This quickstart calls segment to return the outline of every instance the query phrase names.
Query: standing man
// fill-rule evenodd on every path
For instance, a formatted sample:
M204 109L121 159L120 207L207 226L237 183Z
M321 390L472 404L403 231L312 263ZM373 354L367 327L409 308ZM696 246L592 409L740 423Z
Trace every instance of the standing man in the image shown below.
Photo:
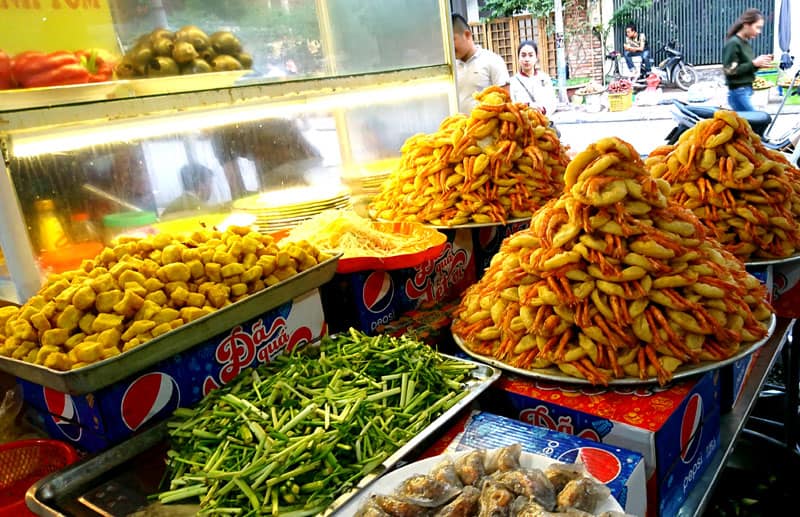
M637 56L641 57L641 74L646 75L649 71L649 51L646 44L646 38L644 33L638 33L636 27L633 23L628 23L625 28L626 36L625 42L623 46L624 50L623 53L628 69L633 73L634 67L632 57Z
M504 60L498 55L475 44L472 33L467 21L460 14L453 14L452 18L456 64L456 82L460 112L467 114L477 105L477 101L473 98L473 94L479 92L492 85L500 86L507 89L510 81L508 71Z

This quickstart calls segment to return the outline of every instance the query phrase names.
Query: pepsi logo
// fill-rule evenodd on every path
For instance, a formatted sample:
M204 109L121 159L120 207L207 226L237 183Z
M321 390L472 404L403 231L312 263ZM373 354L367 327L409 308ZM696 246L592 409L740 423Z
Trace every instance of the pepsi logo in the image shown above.
M557 460L567 463L582 464L587 472L601 483L608 484L617 478L621 472L622 468L621 464L618 458L610 452L596 447L583 447L569 450L560 455Z
M73 441L78 442L82 436L82 429L80 425L79 413L71 396L67 394L43 387L43 397L48 411L52 420L65 437Z
M180 405L180 389L174 378L167 374L159 372L154 372L143 375L132 382L123 395L120 405L121 419L127 428L134 431L150 420L164 418L170 415Z
M775 290L782 291L786 288L788 281L785 275L776 271L774 274L773 283Z
M702 426L703 414L703 403L702 398L699 394L695 393L688 399L682 418L680 432L681 460L687 464L692 462L700 449L701 435L700 430Z
M497 226L481 227L478 233L478 238L481 249L487 249L491 247L494 247L501 236Z
M394 295L394 288L391 276L386 271L376 271L369 274L364 282L362 290L362 298L365 308L372 313L381 313L387 310L392 304Z

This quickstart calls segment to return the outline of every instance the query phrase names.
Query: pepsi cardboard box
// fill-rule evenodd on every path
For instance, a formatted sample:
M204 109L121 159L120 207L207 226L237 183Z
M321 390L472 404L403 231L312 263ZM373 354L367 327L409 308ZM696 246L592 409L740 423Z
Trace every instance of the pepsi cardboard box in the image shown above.
M718 371L711 371L700 377L676 383L664 388L655 385L608 388L550 383L527 378L504 376L494 384L490 402L492 411L527 423L640 453L644 456L648 486L648 516L674 516L706 468L719 446L720 416L720 383Z
M142 427L168 418L176 408L192 406L213 390L228 383L244 370L255 365L273 361L278 356L317 340L327 332L319 293L316 289L260 316L221 332L196 346L96 392L83 395L70 395L19 379L25 401L38 416L37 421L51 437L67 441L90 452L100 451L126 439Z
M772 304L776 315L780 317L795 318L800 317L800 261L781 264L776 264L772 266L773 294Z
M369 334L377 333L379 327L389 324L405 313L427 305L457 300L467 288L478 280L506 237L528 226L529 220L509 224L464 228L440 229L447 237L447 242L439 257L427 261L415 267L393 270L377 270L335 275L333 280L322 287L323 306L332 333L341 332L353 327Z
M463 430L451 440L445 451L458 451L476 449L493 449L519 443L525 452L545 456L564 463L581 463L588 473L601 482L607 485L613 496L623 507L628 514L639 516L645 515L647 497L644 459L641 454L621 448L603 444L567 434L526 424L522 422L486 412L473 412L467 420L461 424Z
M332 333L342 332L352 327L369 334L375 334L379 326L385 325L395 320L402 314L426 304L433 304L456 299L470 285L476 281L470 230L446 231L448 239L440 255L415 267L393 270L375 270L343 274L337 273L332 280L321 288L323 308Z
M743 389L748 378L760 353L761 349L759 349L720 369L720 409L723 414L730 411L736 404L741 396Z
M454 354L458 349L454 341L450 329L453 313L459 304L459 300L453 300L445 303L431 306L426 306L406 312L394 321L377 327L376 332L396 336L408 334L425 343L443 353Z
M767 301L772 303L774 299L775 283L775 275L774 266L770 264L765 265L747 265L746 268L747 272L757 278L767 289Z
M472 229L472 237L473 247L476 257L476 268L477 278L481 278L485 270L490 264L492 258L499 250L503 240L518 231L528 228L530 221L528 218L523 221L512 222L505 225L498 225L486 226Z

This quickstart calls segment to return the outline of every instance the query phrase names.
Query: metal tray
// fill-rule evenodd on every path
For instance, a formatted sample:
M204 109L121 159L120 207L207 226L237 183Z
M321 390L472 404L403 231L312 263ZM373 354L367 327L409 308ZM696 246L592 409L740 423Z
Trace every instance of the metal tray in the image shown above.
M754 266L777 265L791 263L800 260L800 253L796 253L788 257L780 258L752 258L745 261L745 266Z
M486 223L468 223L457 225L438 225L427 222L420 223L427 227L439 230L456 230L461 229L484 228L500 226L506 226L530 221L532 217L524 217L522 218L516 218L507 220L505 223L499 221L495 221ZM394 222L386 219L372 217L375 221L382 222Z
M166 452L167 422L163 422L106 451L65 468L42 479L29 488L26 494L27 505L37 514L45 516L78 515L90 515L123 516L135 511L138 502L144 505L149 504L147 497L157 491L163 468L160 472L153 467L163 466ZM482 363L442 354L446 358L476 365L471 378L466 384L467 395L389 457L372 472L364 477L355 488L339 497L322 515L344 517L343 513L338 511L352 498L393 467L442 428L500 377L502 371ZM114 491L124 496L125 501L118 501L118 510L113 511L106 505L98 504L98 494L107 494ZM160 515L167 515L162 508Z
M588 380L568 375L555 368L537 369L525 369L512 366L494 358L478 354L467 347L459 336L453 334L454 341L465 353L478 360L507 371L523 376L542 380L574 384L592 385ZM776 327L777 318L773 313L770 320L766 336L762 339L745 348L741 348L736 354L722 361L707 361L678 367L673 373L672 380L676 380L697 375L728 365L757 350L771 339ZM659 383L656 377L644 379L632 377L617 379L609 379L609 386L653 384Z
M0 357L0 370L25 380L73 395L82 395L101 389L159 362L191 348L217 334L256 317L324 284L333 278L341 253L284 281L155 338L138 347L117 356L74 370L62 372L7 357Z

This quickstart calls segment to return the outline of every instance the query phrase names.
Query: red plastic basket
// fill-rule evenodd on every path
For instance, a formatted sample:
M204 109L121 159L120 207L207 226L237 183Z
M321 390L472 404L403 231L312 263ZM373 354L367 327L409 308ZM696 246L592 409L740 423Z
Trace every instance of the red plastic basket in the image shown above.
M78 459L77 453L70 445L54 440L36 439L18 441L0 445L0 517L10 516L31 515L25 504L25 494L29 487L41 478L74 462Z

